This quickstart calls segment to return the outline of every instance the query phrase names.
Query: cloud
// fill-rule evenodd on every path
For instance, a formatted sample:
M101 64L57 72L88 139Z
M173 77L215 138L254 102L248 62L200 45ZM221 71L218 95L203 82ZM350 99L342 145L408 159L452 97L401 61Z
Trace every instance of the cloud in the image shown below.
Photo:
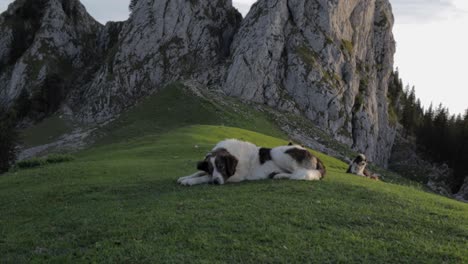
M396 23L402 24L421 23L426 23L431 21L442 20L450 17L457 16L465 12L464 10L460 9L454 0L390 0L391 2L396 19Z

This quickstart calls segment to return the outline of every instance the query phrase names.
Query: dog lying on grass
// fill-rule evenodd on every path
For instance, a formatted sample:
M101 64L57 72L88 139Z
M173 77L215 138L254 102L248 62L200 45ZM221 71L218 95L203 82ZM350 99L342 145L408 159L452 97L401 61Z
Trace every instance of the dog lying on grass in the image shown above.
M292 145L276 147L272 149L259 147L251 143L232 139L219 142L210 153L208 153L203 161L198 162L197 167L199 171L189 176L178 178L179 184L188 186L207 183L218 184L233 183L252 180L275 179L308 180L320 180L326 175L326 168L320 160L303 147L296 145Z
M379 176L378 174L374 174L367 169L366 167L368 163L367 164L367 159L365 155L364 154L360 154L351 162L347 171L347 173L365 177L376 180L379 180Z

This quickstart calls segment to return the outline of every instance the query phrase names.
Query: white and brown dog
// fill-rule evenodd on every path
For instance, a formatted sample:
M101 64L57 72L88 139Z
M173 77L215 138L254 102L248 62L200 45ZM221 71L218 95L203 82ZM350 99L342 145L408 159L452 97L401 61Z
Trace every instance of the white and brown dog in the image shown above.
M197 169L201 170L189 176L178 178L178 184L192 186L193 185L209 183L217 184L234 183L243 181L269 179L316 180L322 179L326 173L326 168L320 160L303 147L295 145L282 146L271 149L259 147L251 143L232 139L219 142L205 158L203 161L198 162Z
M366 156L363 154L359 154L350 164L348 169L347 172L348 173L370 178L375 180L379 180L379 175L375 174L369 171L366 167L368 164Z

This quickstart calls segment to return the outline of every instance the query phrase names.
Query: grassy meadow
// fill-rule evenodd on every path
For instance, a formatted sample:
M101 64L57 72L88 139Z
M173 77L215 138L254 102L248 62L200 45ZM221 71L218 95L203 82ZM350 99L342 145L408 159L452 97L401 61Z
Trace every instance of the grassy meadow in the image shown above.
M328 175L323 181L311 182L269 180L220 186L208 185L185 187L176 184L177 178L194 172L196 163L219 141L226 138L236 138L249 141L262 146L271 147L287 143L287 137L264 112L250 109L241 103L218 105L191 95L178 84L144 101L101 130L93 146L57 163L45 163L35 168L14 170L0 177L0 263L240 263L468 263L468 205L426 192L421 187L372 180L345 174L346 164L332 157L316 152L328 168ZM45 139L40 138L32 129L27 132L35 135L34 143Z

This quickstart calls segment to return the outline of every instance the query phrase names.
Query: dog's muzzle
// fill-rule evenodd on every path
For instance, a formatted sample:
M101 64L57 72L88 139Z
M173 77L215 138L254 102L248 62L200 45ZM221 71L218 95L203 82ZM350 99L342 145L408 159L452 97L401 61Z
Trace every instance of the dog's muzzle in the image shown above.
M216 185L220 185L220 183L219 179L215 178L214 180L213 178L212 184Z

